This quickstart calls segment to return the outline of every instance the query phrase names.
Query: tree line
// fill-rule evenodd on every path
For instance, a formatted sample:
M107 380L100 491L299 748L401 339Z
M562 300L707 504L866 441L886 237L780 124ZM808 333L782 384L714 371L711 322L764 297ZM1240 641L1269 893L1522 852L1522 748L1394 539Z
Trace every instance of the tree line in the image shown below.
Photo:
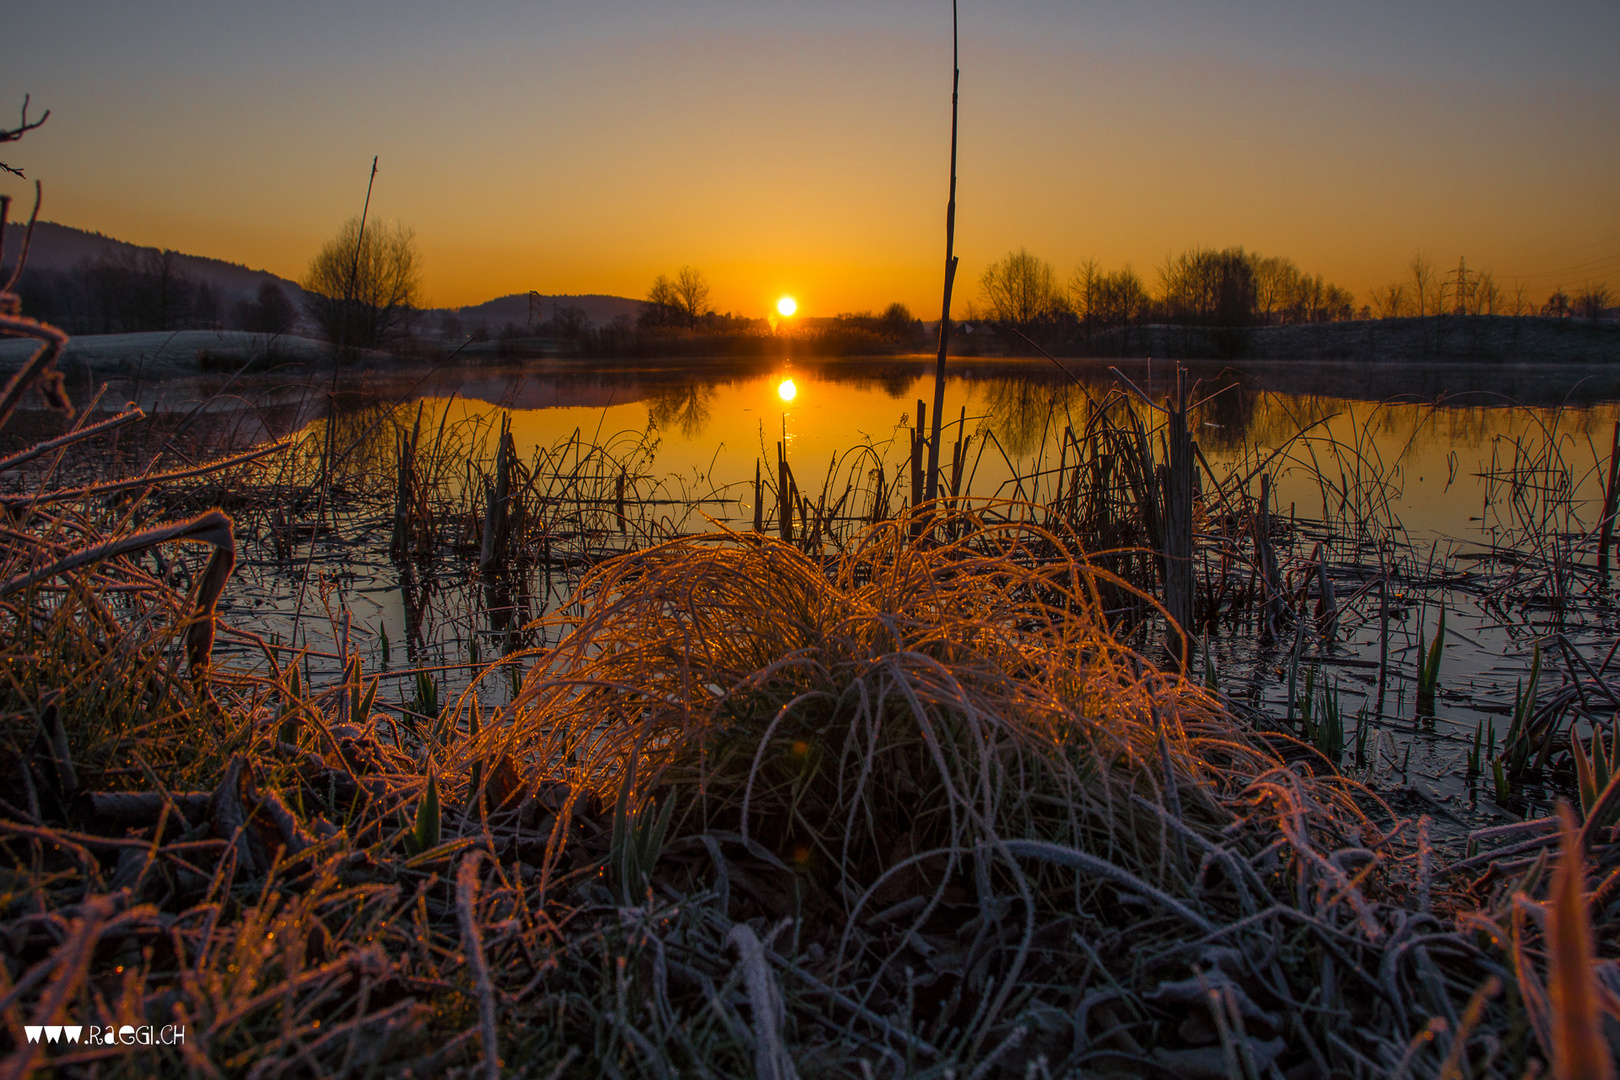
M1061 346L1086 342L1096 334L1159 323L1200 332L1221 352L1240 349L1252 328L1349 320L1487 315L1602 319L1616 302L1606 283L1587 283L1571 293L1560 287L1538 305L1523 284L1500 285L1490 271L1470 268L1462 258L1454 269L1439 270L1425 254L1411 258L1404 278L1374 289L1358 309L1352 292L1300 268L1291 260L1236 248L1193 247L1164 260L1150 281L1129 265L1107 271L1094 259L1085 259L1063 280L1053 264L1021 247L989 265L980 278L980 301L969 304L966 319ZM345 350L381 347L413 332L421 310L421 267L412 232L399 226L350 220L316 253L302 281L298 304L274 282L265 282L251 298L222 297L210 283L190 278L175 251L146 249L109 253L66 271L30 271L19 285L26 311L77 334L219 328L278 334L294 330L302 314L323 337ZM581 309L561 309L540 331L615 353L674 336L744 336L768 333L762 321L717 314L710 305L710 285L702 271L688 265L652 280L635 323L593 328ZM862 348L885 351L916 346L923 325L897 302L881 313L847 312L811 334L836 353ZM460 330L445 323L440 335Z
M1239 247L1223 249L1192 248L1165 260L1151 284L1129 265L1106 272L1094 258L1081 261L1066 281L1060 281L1054 265L1022 247L990 265L980 279L983 307L970 305L969 319L1004 324L1024 332L1062 330L1089 332L1149 323L1225 328L1336 321L1357 317L1352 293L1304 271L1287 258L1262 256Z
M78 335L197 329L233 329L273 335L294 331L302 313L324 338L345 348L375 348L411 331L420 309L420 266L411 232L397 226L369 225L362 236L358 219L351 219L314 256L296 298L274 281L264 281L251 297L222 296L216 286L187 274L178 251L138 249L109 252L64 271L30 269L18 284L26 311Z
M1543 303L1537 304L1525 283L1499 284L1490 270L1472 270L1461 256L1455 268L1438 269L1428 256L1420 253L1410 259L1405 277L1372 290L1369 307L1372 318L1424 318L1442 315L1540 317L1563 319L1579 317L1594 321L1604 317L1617 301L1606 283L1588 281L1571 294L1559 284Z
M85 260L70 270L29 270L18 284L25 310L74 334L94 334L224 328L274 334L289 331L298 321L298 309L283 288L266 280L252 298L224 298L210 283L192 278L180 265L177 251L142 249L108 254Z

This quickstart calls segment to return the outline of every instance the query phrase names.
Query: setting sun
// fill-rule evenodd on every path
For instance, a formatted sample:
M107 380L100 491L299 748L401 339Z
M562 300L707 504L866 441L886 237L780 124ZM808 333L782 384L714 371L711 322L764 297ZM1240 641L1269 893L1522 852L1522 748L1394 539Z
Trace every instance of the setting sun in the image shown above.
M790 378L782 381L777 389L779 397L785 402L789 402L793 401L797 394L796 386L793 380Z
M785 296L778 300L776 307L779 314L784 317L790 317L796 312L797 306L795 299L789 296Z

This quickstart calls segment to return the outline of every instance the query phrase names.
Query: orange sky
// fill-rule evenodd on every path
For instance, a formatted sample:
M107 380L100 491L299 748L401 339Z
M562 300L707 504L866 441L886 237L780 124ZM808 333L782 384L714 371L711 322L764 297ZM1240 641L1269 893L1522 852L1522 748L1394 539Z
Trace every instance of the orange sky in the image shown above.
M711 279L715 307L760 317L782 292L796 294L806 316L907 302L920 316L938 314L949 112L948 9L905 2L882 14L841 2L808 14L784 3L605 3L590 15L510 2L470 6L452 21L441 5L157 3L139 15L100 0L64 0L17 16L0 45L0 101L52 107L50 124L0 156L46 182L45 218L130 240L238 261L298 278L319 243L360 207L372 154L382 158L372 212L416 229L429 303L458 306L521 290L642 296L653 275L693 264ZM1176 2L1080 5L1032 2L964 7L958 313L976 296L983 266L1020 244L1053 261L1064 276L1085 256L1151 273L1167 253L1200 243L1286 255L1358 293L1396 277L1416 250L1449 267L1458 257L1536 290L1620 277L1620 80L1612 64L1620 21L1611 4L1555 3L1529 17L1505 3L1443 5L1417 15L1380 0L1346 16L1324 5L1241 0L1223 8ZM1460 33L1443 18L1451 10L1492 26ZM7 177L0 190L22 195L28 185Z

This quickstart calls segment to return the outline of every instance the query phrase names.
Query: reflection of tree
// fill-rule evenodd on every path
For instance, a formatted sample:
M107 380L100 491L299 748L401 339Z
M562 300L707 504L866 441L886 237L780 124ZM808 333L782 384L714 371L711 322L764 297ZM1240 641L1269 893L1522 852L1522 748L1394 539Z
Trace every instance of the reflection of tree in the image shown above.
M1199 384L1198 395L1202 400L1194 436L1206 449L1234 449L1245 444L1247 435L1253 422L1258 395L1253 386L1245 384L1240 375L1231 369L1224 369L1213 379Z
M1037 449L1055 412L1060 413L1068 406L1073 391L1071 386L1025 378L987 380L984 398L992 428L1008 454L1016 457L1028 455Z
M909 396L918 379L917 370L912 366L900 364L875 364L854 375L834 369L823 373L823 377L838 382L845 382L863 391L880 390L892 400L899 400Z
M682 437L692 439L700 435L710 419L709 404L716 392L712 385L693 381L660 390L652 398L649 405L649 425L662 430L668 430L672 424L678 424Z

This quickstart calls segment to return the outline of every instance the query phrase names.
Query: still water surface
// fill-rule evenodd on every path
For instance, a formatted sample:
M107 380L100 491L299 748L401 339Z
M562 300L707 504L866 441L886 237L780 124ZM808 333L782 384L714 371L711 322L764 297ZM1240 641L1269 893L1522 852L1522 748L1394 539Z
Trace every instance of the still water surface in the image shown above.
M1368 709L1375 785L1455 823L1490 821L1501 814L1485 790L1463 778L1465 752L1480 722L1506 733L1506 713L1537 641L1550 651L1560 631L1597 666L1614 640L1615 616L1584 552L1599 520L1617 414L1615 379L1602 369L1269 366L1238 371L1200 367L1195 435L1216 477L1226 482L1268 460L1278 514L1305 524L1303 535L1337 537L1335 580L1347 607L1333 646L1299 644L1350 715ZM884 462L889 479L903 477L919 400L932 398L931 364L877 360L704 366L554 364L523 370L365 376L351 400L420 403L427 429L507 413L522 458L573 436L608 445L662 482L661 495L696 505L670 519L684 531L750 527L756 464L773 469L780 441L803 490L820 489L823 476ZM1023 477L1054 472L1063 428L1083 429L1089 402L1128 379L1162 401L1170 366L1084 362L973 361L953 365L946 392L946 448L963 432L971 436L967 470L973 496L1050 497ZM356 641L370 642L376 668L385 632L396 664L409 637L416 663L462 664L474 640L489 636L471 569L448 570L434 586L404 579L386 558L386 530L373 526L345 549L318 552L315 566L336 601L354 608ZM1257 651L1250 634L1216 628L1202 643L1223 689L1283 715L1289 698L1290 649ZM275 561L247 559L229 598L232 617L257 630L289 636L297 577ZM1412 679L1420 631L1431 635L1441 606L1448 610L1439 722L1415 724ZM1480 554L1496 546L1521 547L1535 537L1558 536L1571 569L1512 581ZM1376 587L1355 593L1378 573L1380 557L1408 568L1390 600L1388 691L1381 716L1372 711L1381 633ZM332 648L317 589L309 589L298 633L315 648ZM533 617L562 600L549 580L535 583ZM1579 601L1560 613L1547 603L1557 587Z

